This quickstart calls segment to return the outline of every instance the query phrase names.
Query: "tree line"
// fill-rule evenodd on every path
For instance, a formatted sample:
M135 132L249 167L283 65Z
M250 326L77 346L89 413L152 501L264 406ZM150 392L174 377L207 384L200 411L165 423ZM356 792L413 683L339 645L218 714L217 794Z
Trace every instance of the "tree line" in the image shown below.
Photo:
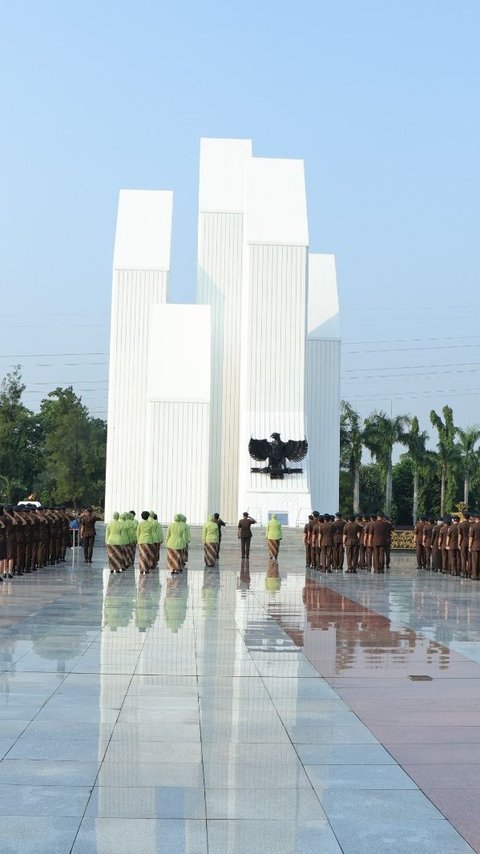
M65 504L72 506L92 505L101 508L104 502L106 446L106 421L91 417L72 387L54 389L42 400L38 413L27 408L22 400L25 387L22 381L21 369L18 365L13 371L5 376L0 386L0 503L14 503L32 494L45 506Z
M430 422L435 432L436 450L427 449L428 433L420 428L418 417L404 414L390 417L383 411L374 411L362 421L357 411L346 401L342 401L340 424L340 508L344 513L373 512L381 509L393 518L397 524L410 524L423 515L439 517L454 511L459 503L470 508L480 506L480 429L477 425L461 428L455 425L451 406L444 406L440 415L433 408L430 413ZM393 450L396 445L405 447L397 463L393 465ZM364 450L369 451L372 462L364 463Z
M430 421L435 432L436 450L427 449L428 433L420 428L418 417L404 414L390 417L383 411L373 411L363 422L358 413L347 401L342 401L340 424L340 510L345 514L383 510L398 524L409 525L421 515L442 516L452 511L461 500L469 507L480 508L480 427L475 425L464 428L455 425L452 407L444 406L441 414L431 410ZM38 412L30 411L23 402L24 386L19 365L0 383L0 503L14 503L33 493L45 506L59 505L104 507L107 424L104 420L92 417L71 386L52 390L42 401ZM396 445L405 448L393 465L393 452ZM372 462L365 462L365 451L369 452Z

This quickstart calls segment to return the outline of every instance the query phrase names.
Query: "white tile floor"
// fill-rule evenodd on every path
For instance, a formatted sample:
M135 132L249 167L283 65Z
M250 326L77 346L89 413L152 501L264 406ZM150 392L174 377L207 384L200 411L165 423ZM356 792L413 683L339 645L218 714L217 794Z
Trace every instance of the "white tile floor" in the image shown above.
M231 854L396 854L463 854L472 850L312 665L294 639L306 619L303 597L305 574L301 547L281 555L279 576L273 590L264 556L252 555L248 572L241 566L237 550L224 548L220 568L204 570L201 549L191 548L189 570L176 578L167 577L163 556L160 570L142 578L130 571L122 575L109 575L103 549L96 549L94 564L49 568L2 585L0 601L0 850L9 854ZM292 629L287 633L277 619L279 610Z

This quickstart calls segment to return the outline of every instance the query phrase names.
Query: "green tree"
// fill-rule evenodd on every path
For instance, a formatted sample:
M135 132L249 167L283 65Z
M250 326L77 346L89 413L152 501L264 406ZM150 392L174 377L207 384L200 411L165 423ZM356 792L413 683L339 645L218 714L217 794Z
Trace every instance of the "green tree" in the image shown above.
M452 510L455 499L456 488L455 463L457 459L457 454L455 446L455 440L456 430L453 419L453 409L446 405L442 410L444 420L432 409L430 415L430 420L438 433L438 457L440 473L440 516L445 515L445 506Z
M365 421L363 433L363 443L370 451L374 460L378 463L381 472L385 490L385 496L384 509L387 514L391 514L392 492L392 456L394 444L405 442L405 429L409 424L409 418L405 415L400 415L390 418L382 411L374 411Z
M6 500L16 500L24 490L31 490L42 467L42 461L40 449L41 441L41 431L38 419L21 401L25 387L22 381L20 365L4 378L0 386L0 474L3 479L3 492L7 494Z
M415 415L411 420L409 430L405 433L403 441L408 449L408 457L411 459L413 479L413 497L412 516L413 524L417 522L418 514L419 486L419 481L420 475L425 466L426 450L426 443L428 439L428 434L424 431L420 431L418 419Z
M413 467L411 458L406 454L402 454L399 460L393 467L392 474L393 486L392 509L392 517L398 525L411 525L412 505L413 475Z
M460 464L463 476L464 486L464 503L468 506L471 479L479 465L478 455L475 446L480 438L480 428L475 425L464 429L455 428L460 440L457 445L460 458Z
M105 424L98 419L89 418L88 411L71 387L63 389L58 387L41 402L40 417L44 433L44 443L45 473L44 496L49 502L80 504L96 503L104 491L105 454Z
M340 424L340 445L341 467L350 473L353 495L352 504L353 512L358 514L360 506L360 471L362 452L362 431L360 425L360 417L357 411L346 401L342 401L341 407Z
M360 499L362 508L364 508L364 512L371 513L376 513L383 501L383 494L382 473L380 467L377 463L373 463L366 465L362 465L360 471Z

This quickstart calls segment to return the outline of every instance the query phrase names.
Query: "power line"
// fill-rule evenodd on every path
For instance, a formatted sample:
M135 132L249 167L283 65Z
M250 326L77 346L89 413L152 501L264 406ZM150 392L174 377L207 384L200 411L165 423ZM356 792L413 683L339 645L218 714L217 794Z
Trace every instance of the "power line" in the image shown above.
M343 342L342 346L348 346L368 344L382 344L418 342L431 341L452 341L462 339L480 338L480 335L467 335L469 336L457 335L459 336L445 337L438 337L424 338L426 337L414 338L377 340L369 341L363 341Z
M109 352L103 351L97 352L89 352L81 353L83 352L67 353L49 353L11 354L0 354L0 359L7 358L45 358L64 357L99 356L107 356Z
M376 367L376 366L364 368L345 369L343 373L354 373L370 371L401 370L414 370L420 368L440 368L442 369L448 367L467 367L480 366L480 362L474 362L460 363L457 362L453 363L440 363L427 365L423 364L419 365L406 365L396 366L392 365Z
M419 351L446 350L459 349L476 348L480 347L480 343L478 344L470 344L454 345L427 347L390 348L388 349L358 351L352 350L350 354L362 355L372 353L377 353L381 354L393 352L408 352Z
M453 370L429 372L422 372L410 373L406 376L402 376L401 374L386 374L379 377L375 375L357 376L343 378L343 382L354 382L372 379L379 380L389 378L410 380L411 378L420 377L433 377L456 374L463 375L479 372L480 368L474 368L469 370Z

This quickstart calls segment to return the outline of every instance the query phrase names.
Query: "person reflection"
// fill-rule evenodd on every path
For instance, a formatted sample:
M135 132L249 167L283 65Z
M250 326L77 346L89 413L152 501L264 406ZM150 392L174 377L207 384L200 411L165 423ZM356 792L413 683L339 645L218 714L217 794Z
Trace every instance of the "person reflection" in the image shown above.
M249 565L249 561L245 559L241 559L240 575L237 581L237 587L242 593L243 596L250 588L251 581Z
M202 597L205 616L210 616L215 613L220 585L220 577L219 568L216 566L211 567L205 566L204 573L203 584L201 593Z
M135 623L139 632L144 633L148 627L152 625L156 618L158 612L161 587L158 574L156 573L150 576L140 575L138 579L135 613Z
M185 621L187 611L188 589L187 579L189 573L185 570L182 574L174 573L171 577L167 578L164 605L164 610L165 620L167 625L173 633L177 633Z
M274 562L269 559L265 581L265 586L267 591L271 592L275 592L279 590L281 586L281 580L278 563L276 561Z
M132 617L135 604L135 580L133 575L122 575L110 574L104 599L104 625L109 627L111 631L117 631L118 629L127 627Z

